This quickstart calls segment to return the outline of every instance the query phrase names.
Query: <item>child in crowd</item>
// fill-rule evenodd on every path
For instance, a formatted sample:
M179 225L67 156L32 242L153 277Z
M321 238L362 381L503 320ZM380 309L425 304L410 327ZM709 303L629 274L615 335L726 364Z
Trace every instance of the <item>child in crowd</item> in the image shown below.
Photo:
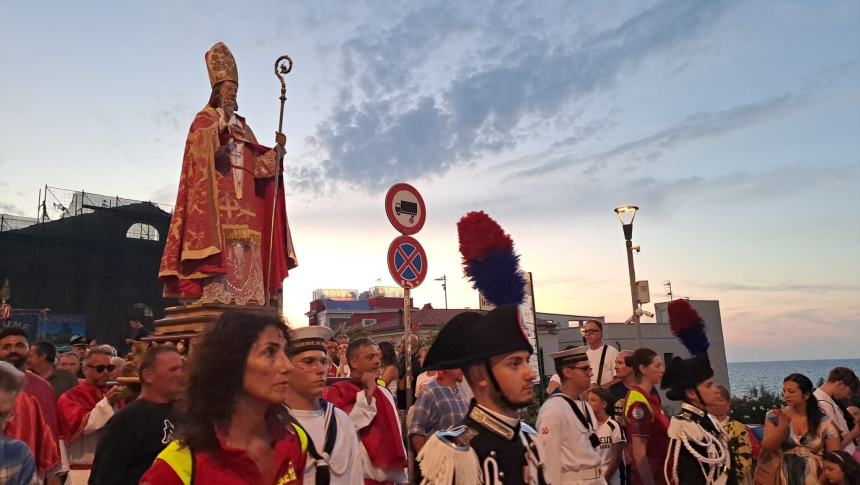
M601 457L601 465L604 477L608 485L620 485L627 482L623 474L624 467L622 457L624 447L626 443L626 439L619 424L608 415L607 409L612 400L610 393L604 388L594 386L587 392L587 399L593 410L598 423L597 433L600 443L598 451Z
M825 452L823 455L823 471L822 484L829 485L860 485L860 465L846 452L839 450L840 451Z

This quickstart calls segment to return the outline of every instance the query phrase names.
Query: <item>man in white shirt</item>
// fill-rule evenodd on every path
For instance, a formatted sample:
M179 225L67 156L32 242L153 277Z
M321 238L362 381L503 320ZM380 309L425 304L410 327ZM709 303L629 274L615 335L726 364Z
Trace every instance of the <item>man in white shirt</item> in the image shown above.
M596 320L589 320L581 327L581 331L588 348L587 353L589 361L593 370L593 374L591 378L591 384L595 384L601 386L608 386L612 380L614 375L613 369L618 352L618 350L611 346L603 343L602 323Z
M592 370L587 353L588 347L584 346L551 354L562 383L560 391L550 396L541 408L537 420L537 426L542 444L544 470L547 482L551 484L580 485L605 485L605 480L601 471L601 458L598 451L599 439L597 435L598 424L590 405L580 397L590 387Z
M856 449L854 439L860 436L860 427L855 426L853 430L848 428L844 413L837 402L849 398L852 394L857 393L860 383L857 376L851 369L844 367L836 367L831 370L826 382L813 393L818 401L821 411L831 419L839 433L840 445L848 454L853 454Z
M332 330L322 326L308 326L290 330L289 356L294 369L290 376L290 391L287 401L290 413L306 431L309 437L307 464L305 468L303 483L309 485L328 482L332 485L349 485L361 483L363 479L358 439L352 422L347 414L321 398L325 389L327 364L326 342L331 338Z

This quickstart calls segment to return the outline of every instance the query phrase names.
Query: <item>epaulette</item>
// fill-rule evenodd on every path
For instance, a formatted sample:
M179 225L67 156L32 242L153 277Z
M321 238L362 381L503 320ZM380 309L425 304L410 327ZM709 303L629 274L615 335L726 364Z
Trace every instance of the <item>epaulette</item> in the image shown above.
M464 451L470 448L471 441L478 435L478 431L473 429L466 425L460 425L447 430L439 431L435 433L435 436L442 441L457 449Z
M532 437L537 436L538 432L532 427L526 423L521 421L520 424L520 428L521 432Z
M707 432L698 422L692 419L690 415L685 415L682 413L675 416L671 419L667 430L667 434L670 439L680 439L682 433L688 437L693 439L700 440Z
M482 480L481 466L477 455L470 445L471 441L478 433L467 426L463 425L450 430L436 432L425 443L417 457L424 480L422 483L428 485L479 485Z

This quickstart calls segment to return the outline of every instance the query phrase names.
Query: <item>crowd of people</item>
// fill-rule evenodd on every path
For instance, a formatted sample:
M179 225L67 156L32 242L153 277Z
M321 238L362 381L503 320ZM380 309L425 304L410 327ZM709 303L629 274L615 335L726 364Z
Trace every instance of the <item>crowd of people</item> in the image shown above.
M846 405L860 385L852 369L835 367L817 389L806 375L791 374L783 381L784 406L767 412L761 443L728 413L731 397L726 387L715 383L706 355L667 362L648 348L621 351L603 343L602 323L590 320L581 327L584 344L551 354L555 367L533 429L521 411L534 402L536 376L527 361L534 350L521 333L514 309L504 306L486 314L465 311L447 323L432 345L421 347L415 335L396 344L363 337L351 339L320 326L289 329L278 317L260 313L228 312L183 355L173 345L152 345L130 362L116 356L116 350L77 339L72 351L60 355L49 341L28 342L26 332L12 327L0 330L0 484L142 484L241 483L264 484L583 484L858 484L860 420L857 409ZM666 417L659 388L682 407L676 416ZM131 373L139 379L139 387L116 382ZM753 444L760 445L761 455L753 457Z

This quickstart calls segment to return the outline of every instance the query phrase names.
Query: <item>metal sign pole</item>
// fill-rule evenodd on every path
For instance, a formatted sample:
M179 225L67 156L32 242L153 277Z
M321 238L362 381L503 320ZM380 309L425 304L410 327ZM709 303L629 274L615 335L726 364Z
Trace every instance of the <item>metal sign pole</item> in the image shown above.
M406 379L405 383L406 395L406 408L407 414L413 403L412 380L412 356L410 312L410 288L406 287L404 291L403 316L404 326L405 350L405 358ZM413 453L411 441L408 437L408 431L403 433L406 438L409 483L411 483L414 476L413 461ZM406 424L404 419L404 430Z

